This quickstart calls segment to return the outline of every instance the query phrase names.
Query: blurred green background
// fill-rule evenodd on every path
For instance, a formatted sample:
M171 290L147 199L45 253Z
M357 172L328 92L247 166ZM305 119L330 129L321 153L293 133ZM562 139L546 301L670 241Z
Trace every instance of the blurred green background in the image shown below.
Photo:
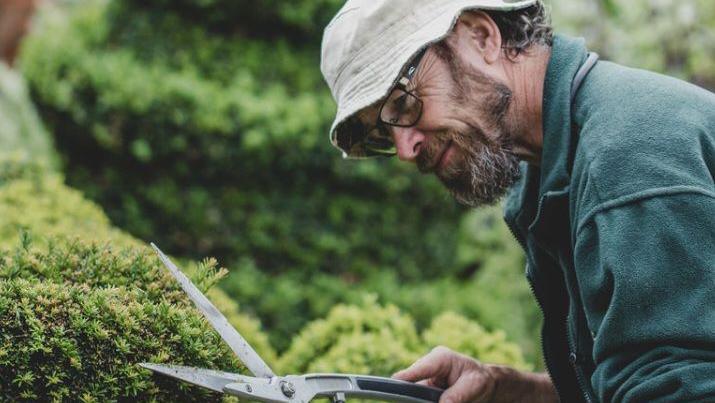
M228 270L214 296L255 333L276 364L288 371L340 371L388 374L425 353L428 347L441 343L485 360L542 370L539 348L539 314L523 276L524 257L503 223L499 206L473 211L457 206L433 178L419 176L412 167L393 160L346 161L328 144L327 133L335 108L318 69L321 32L343 0L86 0L46 2L36 15L30 35L24 41L15 71L0 66L0 137L3 147L0 169L0 244L9 254L28 253L27 238L39 249L69 242L103 241L130 251L144 251L142 244L152 240L188 265L210 255ZM708 0L549 0L556 31L585 37L590 47L607 59L672 75L715 90L715 2ZM38 370L30 353L24 365L5 360L0 346L0 373L13 387L0 386L0 397L65 396L60 392L37 386L50 369ZM89 398L116 399L129 395L164 397L146 374L121 367L115 389L81 386ZM9 283L20 281L86 284L72 276L39 274L42 269L20 270L9 264L0 279ZM144 290L150 283L124 270L115 276ZM19 309L8 300L2 309ZM48 271L63 270L48 262ZM18 349L7 344L6 355Z

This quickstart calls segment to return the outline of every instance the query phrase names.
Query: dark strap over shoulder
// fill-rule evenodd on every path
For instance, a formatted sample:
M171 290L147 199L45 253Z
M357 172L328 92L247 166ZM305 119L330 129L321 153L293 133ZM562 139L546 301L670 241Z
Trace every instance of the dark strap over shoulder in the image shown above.
M599 55L594 52L590 52L587 59L577 72L577 73L572 83L571 92L571 102L573 102L578 91L585 78L595 65L599 59Z

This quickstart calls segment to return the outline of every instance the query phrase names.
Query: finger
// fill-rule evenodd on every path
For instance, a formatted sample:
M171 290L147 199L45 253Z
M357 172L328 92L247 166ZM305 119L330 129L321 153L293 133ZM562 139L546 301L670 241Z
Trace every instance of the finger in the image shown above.
M461 377L449 388L443 393L440 399L440 403L456 403L471 402L475 403L492 401L494 391L493 382L490 382L489 376L483 372L471 372Z
M418 360L408 368L392 375L393 378L405 381L417 381L442 376L449 373L450 361L449 353L452 351L442 348L435 348L428 354Z
M417 384L425 386L434 387L438 387L436 383L434 378L429 378L431 379L426 379L416 382Z

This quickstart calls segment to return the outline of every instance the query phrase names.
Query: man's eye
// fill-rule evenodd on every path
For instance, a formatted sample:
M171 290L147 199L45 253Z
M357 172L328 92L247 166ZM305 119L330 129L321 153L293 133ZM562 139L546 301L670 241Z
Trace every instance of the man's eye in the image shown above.
M397 111L402 112L406 109L407 105L407 100L408 94L404 94L394 100L394 107Z

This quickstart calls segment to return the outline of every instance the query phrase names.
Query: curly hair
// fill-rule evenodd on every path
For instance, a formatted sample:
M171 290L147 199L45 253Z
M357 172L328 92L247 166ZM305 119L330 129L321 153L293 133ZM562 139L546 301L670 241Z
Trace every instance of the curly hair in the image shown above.
M494 20L500 31L503 42L503 48L510 59L513 59L534 45L539 45L552 46L553 40L553 30L549 12L541 0L539 0L533 5L522 9L511 11L504 11L484 10Z

